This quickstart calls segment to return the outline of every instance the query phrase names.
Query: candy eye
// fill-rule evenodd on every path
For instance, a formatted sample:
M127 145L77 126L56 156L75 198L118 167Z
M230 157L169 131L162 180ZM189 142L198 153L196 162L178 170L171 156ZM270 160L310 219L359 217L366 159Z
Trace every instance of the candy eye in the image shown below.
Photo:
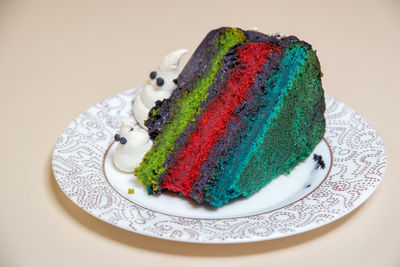
M164 83L164 79L162 78L157 78L156 82L158 86L162 86Z
M120 143L123 145L127 143L127 139L124 137L123 136L120 140Z
M154 71L152 71L149 76L150 76L151 79L155 79L157 75L158 74Z
M118 142L118 141L122 140L121 139L119 134L115 134L114 139L114 140Z

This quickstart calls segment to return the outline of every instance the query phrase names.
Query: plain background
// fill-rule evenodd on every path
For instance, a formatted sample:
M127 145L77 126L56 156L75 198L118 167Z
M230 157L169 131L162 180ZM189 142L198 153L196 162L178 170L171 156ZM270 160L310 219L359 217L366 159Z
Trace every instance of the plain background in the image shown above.
M400 162L399 121L400 1L334 1L330 2L252 1L154 1L86 1L70 0L16 1L0 0L0 113L2 150L0 154L1 173L0 194L0 266L155 266L244 266L400 266L399 166ZM258 27L260 31L293 34L311 43L318 53L324 74L323 83L326 93L350 105L370 121L383 138L387 151L387 168L383 181L373 196L354 212L338 221L308 233L273 241L234 245L207 245L187 244L154 239L119 229L90 216L72 203L60 190L54 180L51 168L51 154L57 138L70 121L91 106L108 97L142 84L151 70L158 65L165 54L179 48L187 48L192 52L209 30L222 26Z

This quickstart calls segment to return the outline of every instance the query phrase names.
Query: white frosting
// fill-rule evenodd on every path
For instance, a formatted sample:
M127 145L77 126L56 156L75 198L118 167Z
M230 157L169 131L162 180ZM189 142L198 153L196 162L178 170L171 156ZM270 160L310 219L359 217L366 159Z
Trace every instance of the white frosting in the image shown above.
M136 120L145 130L146 128L144 122L147 118L150 110L155 104L156 100L162 100L170 97L171 93L176 87L176 84L172 81L177 78L179 74L179 64L180 60L184 54L186 54L188 50L184 49L180 49L170 53L166 55L160 66L155 70L157 76L153 79L149 78L143 86L141 91L135 99L133 105L132 110ZM164 84L161 86L157 86L157 78L161 78L164 80Z
M125 137L127 141L125 144L118 143L115 151L112 156L113 161L115 166L120 170L124 172L132 172L141 162L145 153L152 147L152 143L146 130L143 129L137 125L134 125L128 122L123 122L120 128L119 134L121 138Z

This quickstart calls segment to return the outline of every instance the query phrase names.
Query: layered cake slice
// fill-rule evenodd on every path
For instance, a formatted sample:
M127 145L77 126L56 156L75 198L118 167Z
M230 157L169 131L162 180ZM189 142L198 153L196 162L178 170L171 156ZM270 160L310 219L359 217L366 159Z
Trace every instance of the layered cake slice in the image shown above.
M317 57L310 45L292 36L283 38L265 35L259 32L230 28L220 28L209 33L197 49L177 79L177 86L170 98L157 102L155 107L149 112L149 118L145 123L154 142L152 147L146 154L141 164L133 171L140 181L152 192L173 191L192 198L199 202L206 202L217 207L240 196L251 196L277 176L287 173L310 154L323 137L325 129L324 113L325 109L324 93L321 84L321 72Z

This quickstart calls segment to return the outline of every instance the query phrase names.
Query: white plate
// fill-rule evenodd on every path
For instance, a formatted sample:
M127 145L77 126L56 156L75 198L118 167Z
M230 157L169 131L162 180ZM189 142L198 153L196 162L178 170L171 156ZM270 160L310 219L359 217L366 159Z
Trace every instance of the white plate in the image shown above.
M199 205L190 199L179 197L172 193L157 196L147 195L145 188L137 181L133 174L123 174L114 168L110 156L115 148L112 137L119 129L122 120L133 120L131 113L131 103L139 89L132 89L108 99L92 107L75 119L62 133L53 152L53 172L60 187L73 202L92 215L106 222L130 231L150 236L184 242L213 243L228 243L251 242L279 238L311 230L336 220L358 207L372 194L381 181L385 168L386 155L382 140L376 131L361 115L343 103L326 95L327 109L325 115L327 122L325 137L313 152L323 156L327 168L315 170L315 163L311 156L294 169L290 175L284 175L275 179L258 193L249 198L243 198L217 209ZM135 194L128 194L128 188L134 188Z

